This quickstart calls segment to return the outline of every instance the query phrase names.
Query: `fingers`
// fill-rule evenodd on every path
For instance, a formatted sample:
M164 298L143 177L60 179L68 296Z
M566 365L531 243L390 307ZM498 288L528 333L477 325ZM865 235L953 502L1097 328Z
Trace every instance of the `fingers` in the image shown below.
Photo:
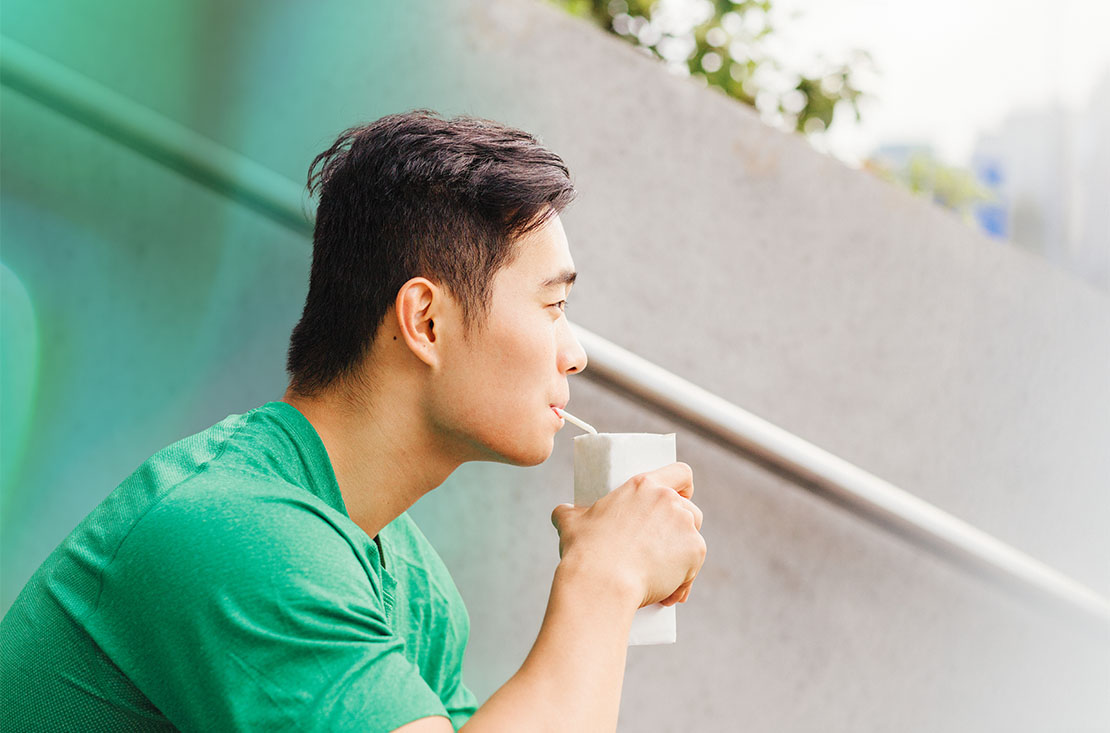
M693 581L688 581L675 590L669 597L659 602L663 606L668 607L680 603L685 603L689 596Z
M672 488L686 499L692 499L694 488L691 466L682 462L677 462L643 474L644 479L664 485Z
M673 595L677 597L676 601L680 603L684 603L688 600L693 583L696 579L704 563L706 555L706 550L704 540L699 534L698 536L701 541L700 558L685 582L677 588Z
M669 487L679 494L675 499L681 507L691 515L696 530L700 533L704 516L702 510L691 500L694 490L691 467L680 461L644 474L639 477L642 484ZM660 602L664 607L686 602L689 598L692 585L704 560L704 540L702 539L702 557L685 582L681 585L667 598Z
M703 518L703 513L692 501L694 489L692 475L692 470L688 464L681 462L677 462L643 475L644 479L648 481L654 481L674 489L683 500L685 507L694 517L696 530L701 530Z
M701 509L690 500L680 496L678 498L679 504L683 509L691 514L694 520L695 528L700 532L703 520L703 513Z

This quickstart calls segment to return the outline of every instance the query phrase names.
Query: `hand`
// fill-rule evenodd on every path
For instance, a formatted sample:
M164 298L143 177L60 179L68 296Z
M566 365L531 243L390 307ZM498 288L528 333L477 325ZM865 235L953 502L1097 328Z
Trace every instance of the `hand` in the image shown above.
M670 605L687 601L692 584L704 561L707 547L700 533L703 516L701 511L692 501L693 489L692 470L687 464L678 462L634 477L587 508L562 503L552 511L552 521L559 534L561 561L576 563L604 576L624 588L643 606L658 602Z

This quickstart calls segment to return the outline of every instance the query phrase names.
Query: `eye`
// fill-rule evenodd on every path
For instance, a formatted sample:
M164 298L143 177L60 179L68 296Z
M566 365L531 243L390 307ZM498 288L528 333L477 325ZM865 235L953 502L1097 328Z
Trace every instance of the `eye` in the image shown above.
M551 305L550 307L555 307L564 312L565 312L567 305L567 300L562 300L558 302Z

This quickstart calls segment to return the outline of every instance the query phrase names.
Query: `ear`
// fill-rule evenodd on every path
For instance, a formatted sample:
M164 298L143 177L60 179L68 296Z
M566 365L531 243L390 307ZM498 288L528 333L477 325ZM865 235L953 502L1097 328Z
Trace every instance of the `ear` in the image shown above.
M433 282L423 277L415 277L406 282L399 290L396 297L394 310L397 320L400 336L415 356L433 368L439 366L440 356L438 349L436 318L442 314L445 301L446 293Z

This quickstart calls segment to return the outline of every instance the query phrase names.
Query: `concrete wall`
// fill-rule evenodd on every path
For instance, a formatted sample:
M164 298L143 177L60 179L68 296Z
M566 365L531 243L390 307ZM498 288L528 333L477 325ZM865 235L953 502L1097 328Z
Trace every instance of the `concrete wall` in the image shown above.
M173 3L194 33L181 41L181 19L152 18L142 2L120 2L42 13L42 22L26 22L6 8L5 33L296 181L335 132L356 121L420 105L493 117L533 130L567 159L582 195L564 218L580 277L569 313L578 323L1029 552L1105 594L1110 593L1110 450L1110 298L1025 253L978 236L951 215L812 151L803 140L765 128L750 110L666 72L628 47L553 8L523 0L427 2L393 12L354 2L312 8L301 3ZM50 548L139 461L173 439L282 393L281 358L307 282L307 251L301 238L4 88L3 259L30 293L41 360L18 476L4 493L4 606ZM1093 730L1110 722L1110 639L1079 632L697 436L679 430L679 457L694 466L710 556L689 603L679 608L679 644L630 650L621 731ZM537 633L558 553L549 510L571 496L570 429L547 464L533 469L468 464L412 510L454 573L473 617L467 680L484 698L515 671ZM670 431L673 424L579 376L573 380L571 410L607 430ZM80 48L65 42L64 28L112 27L115 37Z

